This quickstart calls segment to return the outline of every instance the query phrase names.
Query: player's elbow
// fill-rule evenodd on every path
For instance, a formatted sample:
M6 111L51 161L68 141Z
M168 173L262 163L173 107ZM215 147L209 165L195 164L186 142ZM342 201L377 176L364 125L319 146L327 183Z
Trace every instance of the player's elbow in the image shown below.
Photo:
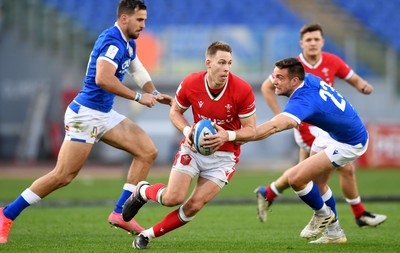
M261 86L261 89L260 90L262 94L265 97L263 98L267 98L272 92L273 94L273 92L270 88L268 83L264 82Z
M96 75L95 79L96 85L97 85L102 88L104 88L106 86L107 82L107 78L103 75Z

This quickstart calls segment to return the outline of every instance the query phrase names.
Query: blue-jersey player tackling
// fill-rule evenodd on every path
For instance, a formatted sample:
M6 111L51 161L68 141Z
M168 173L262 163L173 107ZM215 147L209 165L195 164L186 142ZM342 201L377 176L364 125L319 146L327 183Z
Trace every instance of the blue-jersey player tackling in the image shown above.
M305 24L300 31L300 45L303 50L301 54L297 57L302 64L306 73L310 73L322 78L330 86L334 87L336 77L344 80L362 94L372 94L374 87L361 77L353 70L339 57L333 54L322 51L325 43L322 27L318 24ZM356 224L361 227L366 226L374 227L382 223L387 219L386 215L374 213L370 212L365 208L358 190L355 173L355 167L353 163L348 163L338 171L340 184L340 188L346 201L351 208ZM257 206L258 217L261 222L265 222L267 218L268 210L276 198L286 189L291 187L287 183L287 179L285 173L265 187L261 186L256 188ZM309 157L312 144L321 129L303 121L293 132L296 142L299 147L299 162ZM274 113L277 114L282 112L275 94L272 75L262 83L261 91L267 103Z
M314 214L308 225L301 231L300 236L304 238L312 238L324 233L320 238L310 243L345 243L347 239L339 224L335 200L331 190L327 184L329 177L333 171L358 158L366 151L368 144L368 133L356 111L348 101L320 78L311 74L305 75L304 68L297 58L289 58L276 62L273 74L273 82L276 94L287 96L289 100L282 113L277 115L269 121L257 126L257 134L253 140L260 140L278 132L296 127L304 120L326 131L317 136L311 148L311 156L293 167L286 171L289 184L301 199L314 210Z
M113 212L108 216L108 222L114 226L119 227L133 233L140 233L143 229L136 221L124 222L121 215L122 206L126 200L134 191L138 182L145 179L153 162L157 155L157 150L151 139L140 127L130 120L112 109L114 98L118 96L134 101L151 108L158 102L170 105L173 97L159 93L156 89L148 73L141 63L136 54L136 44L134 40L138 38L145 25L147 14L145 3L138 0L120 0L117 12L117 21L114 26L104 31L98 38L91 53L83 88L67 108L65 115L65 138L60 150L56 166L52 171L38 179L15 200L4 208L0 208L0 243L6 243L12 223L25 208L39 201L46 196L57 189L67 185L76 177L87 159L95 143L100 140L112 146L126 151L134 157L129 169L126 182L123 187L122 193ZM145 93L141 94L130 89L121 83L126 72L132 75L136 83Z

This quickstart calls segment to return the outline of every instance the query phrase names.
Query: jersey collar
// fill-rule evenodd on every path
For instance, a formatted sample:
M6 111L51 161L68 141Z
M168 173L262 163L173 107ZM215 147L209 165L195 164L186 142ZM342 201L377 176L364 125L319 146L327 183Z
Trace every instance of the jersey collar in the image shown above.
M303 64L307 66L307 67L311 69L317 69L322 62L323 57L322 53L320 58L315 65L312 65L308 62L307 61L304 56L303 53L300 53L299 56L300 59Z
M116 26L120 33L122 38L123 38L127 45L127 48L129 48L129 42L122 32L122 31L117 22L115 22L115 26Z
M303 81L292 93L289 97L289 98L293 96L293 95L296 91L304 86L304 79Z
M207 79L207 73L204 77L204 82L205 88L211 100L217 101L221 98L225 91L228 85L229 79L229 74L228 76L225 84L224 87L220 93L216 96L214 96L211 92L209 86L208 88Z

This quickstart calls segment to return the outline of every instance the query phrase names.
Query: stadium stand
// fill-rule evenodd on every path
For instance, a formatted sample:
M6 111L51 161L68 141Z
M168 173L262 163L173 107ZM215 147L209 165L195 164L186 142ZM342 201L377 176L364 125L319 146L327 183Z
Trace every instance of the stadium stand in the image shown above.
M333 0L337 5L341 7L351 15L358 19L359 21L384 40L391 44L399 53L400 51L400 36L398 35L400 31L400 16L398 15L398 11L400 8L400 0L394 0L382 2L378 1L349 0Z
M280 0L268 0L260 1L248 0L238 1L233 4L228 0L222 0L216 1L212 0L194 1L189 0L185 1L175 0L153 0L148 6L149 18L148 22L150 27L163 27L173 25L197 25L212 26L216 24L221 25L228 24L233 25L237 24L249 26L254 28L261 27L265 28L276 25L294 27L299 27L304 21L285 5L284 1ZM383 5L380 1L349 0L334 0L333 2L363 23L369 29L386 41L394 46L396 50L400 51L400 37L398 36L400 20L400 16L396 14L400 8L400 0L385 1ZM90 30L92 34L97 34L109 26L112 25L115 19L115 8L118 4L118 0L87 0L83 1L77 0L60 1L56 0L41 0L46 4L65 14L65 15L78 22L84 27Z
M193 43L193 32L186 35L190 37L185 41L185 31L190 30L195 26L210 27L229 25L238 25L246 27L253 31L265 30L276 27L283 27L297 31L306 21L282 0L268 0L260 1L248 0L238 1L234 3L228 0L206 0L200 1L188 0L184 1L176 0L152 0L148 7L149 18L147 22L147 30L157 33L173 26L178 27L181 32L181 43L174 44L171 51L182 50L179 46L183 44L189 49L189 42ZM397 34L399 30L400 18L396 13L400 6L400 0L386 1L384 5L376 1L350 0L335 0L332 2L360 21L368 29L394 48L398 52L400 52L400 38ZM83 1L75 0L64 1L52 0L40 0L46 5L61 13L79 26L82 27L95 37L103 30L114 23L116 14L115 10L119 0L87 0ZM331 40L327 34L328 39L324 49L336 54L343 58L346 58L343 50ZM362 75L374 73L362 63L358 63L357 70ZM199 53L195 50L189 50L194 56ZM202 31L199 27L199 35L210 31ZM285 47L284 39L281 46ZM191 53L186 56L191 57Z
M164 0L153 0L148 6L149 17L148 22L149 26L154 27L163 27L173 25L203 25L208 26L232 24L233 25L237 24L258 27L268 27L272 25L291 26L299 26L303 21L289 9L279 0L269 0L259 1L249 0L239 1L234 4L230 1L224 0L217 1L211 0L196 1ZM63 13L71 19L81 23L85 27L92 30L93 34L97 34L115 22L115 8L118 3L118 0L87 0L83 1L77 0L60 1L56 0L42 0L43 3Z
M184 51L185 56L189 58L195 58L199 52L195 50L191 50L195 45L208 38L207 36L210 32L210 28L221 27L225 25L238 25L246 27L250 30L255 31L262 31L257 34L263 34L263 31L273 28L285 28L294 31L294 36L282 35L287 37L287 39L280 39L279 46L288 48L293 47L293 39L297 40L297 31L306 22L300 17L281 0L268 0L260 1L248 0L238 1L233 4L228 0L221 0L217 1L211 0L196 1L192 0L183 1L177 0L152 0L151 4L147 4L149 16L146 30L160 34L160 31L172 26L179 27L180 40L171 46L172 53ZM95 37L103 30L110 26L114 23L116 14L115 11L118 0L87 0L83 1L75 0L64 1L52 0L42 0L43 3L58 11L80 26L87 30ZM329 41L324 48L344 58L343 50ZM194 26L200 26L206 29L199 29L194 35L192 30Z

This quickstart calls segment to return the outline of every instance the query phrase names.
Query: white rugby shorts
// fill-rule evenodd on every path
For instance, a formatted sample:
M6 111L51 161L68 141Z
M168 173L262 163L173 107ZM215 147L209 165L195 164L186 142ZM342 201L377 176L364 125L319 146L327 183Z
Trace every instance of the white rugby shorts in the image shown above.
M95 144L93 143L98 142L105 133L113 128L127 117L120 114L113 110L106 113L88 108L74 101L68 106L68 107L65 113L64 121L65 127L65 140L68 140L81 142Z
M301 148L307 151L308 152L310 152L312 144L312 143L319 134L320 132L324 132L323 130L315 126L311 125L307 125L308 129L307 131L304 131L304 128L302 132L295 128L293 129L294 137L296 144ZM304 141L307 140L309 141Z
M317 153L323 150L326 154L331 162L335 167L341 167L345 165L350 162L354 161L366 152L368 145L368 140L363 146L361 143L356 145L352 145L339 142L335 140L326 132L322 131L316 138L311 148L313 151Z
M233 152L221 151L217 151L212 154L208 156L204 156L198 153L192 152L185 144L181 144L173 165L172 170L179 171L189 175L193 178L197 176L205 178L214 182L221 188L226 184L227 184L235 172L235 168L236 162L235 156Z

